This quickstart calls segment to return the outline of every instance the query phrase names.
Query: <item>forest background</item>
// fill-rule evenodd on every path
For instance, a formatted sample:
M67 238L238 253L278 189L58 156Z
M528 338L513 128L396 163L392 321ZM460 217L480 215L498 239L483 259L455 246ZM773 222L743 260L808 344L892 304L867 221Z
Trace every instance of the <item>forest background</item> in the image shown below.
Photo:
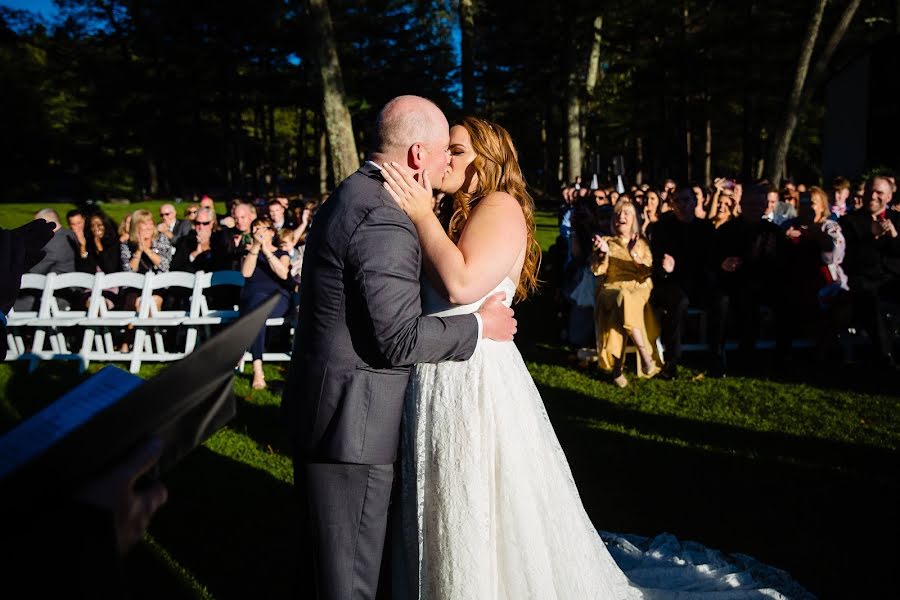
M470 113L498 121L513 133L528 181L540 195L581 174L611 181L613 157L623 156L628 182L659 181L665 178L706 183L721 175L778 182L787 177L813 184L822 181L824 85L842 66L900 31L900 0L750 0L738 3L721 0L616 0L549 2L530 0L264 0L225 2L210 0L55 0L50 11L36 12L0 6L0 78L6 86L0 98L0 202L174 198L323 194L356 168L370 146L369 128L379 108L394 95L413 92L434 99L452 119Z

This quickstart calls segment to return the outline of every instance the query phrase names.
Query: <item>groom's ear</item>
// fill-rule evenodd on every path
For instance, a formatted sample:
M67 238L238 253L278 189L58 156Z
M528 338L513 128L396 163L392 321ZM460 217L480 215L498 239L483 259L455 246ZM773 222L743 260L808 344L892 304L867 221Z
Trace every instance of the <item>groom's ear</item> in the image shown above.
M423 144L419 143L414 143L409 149L407 155L407 166L414 171L419 171L423 168L426 152Z

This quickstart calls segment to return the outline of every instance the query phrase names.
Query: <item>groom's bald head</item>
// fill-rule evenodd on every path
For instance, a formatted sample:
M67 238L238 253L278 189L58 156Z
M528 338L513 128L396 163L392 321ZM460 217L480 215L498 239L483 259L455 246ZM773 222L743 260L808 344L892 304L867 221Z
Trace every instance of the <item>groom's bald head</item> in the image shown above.
M406 94L390 100L381 110L376 120L373 155L378 155L395 160L403 157L411 146L417 143L441 142L444 138L449 136L449 125L445 116L438 106L426 98Z

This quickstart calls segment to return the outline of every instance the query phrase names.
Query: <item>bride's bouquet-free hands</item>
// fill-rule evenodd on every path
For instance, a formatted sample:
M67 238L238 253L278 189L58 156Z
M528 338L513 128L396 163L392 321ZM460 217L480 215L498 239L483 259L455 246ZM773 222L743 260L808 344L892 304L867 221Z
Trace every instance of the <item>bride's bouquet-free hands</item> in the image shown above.
M430 216L434 218L434 195L428 172L424 170L417 181L412 170L395 162L382 164L382 174L385 180L383 186L408 216L413 223L417 224Z

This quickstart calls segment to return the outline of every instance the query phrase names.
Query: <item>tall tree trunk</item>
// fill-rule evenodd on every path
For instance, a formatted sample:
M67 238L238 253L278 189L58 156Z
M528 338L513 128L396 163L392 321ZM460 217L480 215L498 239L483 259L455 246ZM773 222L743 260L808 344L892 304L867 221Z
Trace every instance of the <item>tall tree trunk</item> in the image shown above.
M146 155L147 168L148 172L149 194L151 197L155 197L159 191L159 182L157 161L153 153L147 152Z
M693 161L692 138L692 132L690 118L685 119L685 139L686 161L686 174L688 185L693 181Z
M323 129L320 134L318 142L319 150L319 191L320 195L324 195L328 190L328 170L327 141L327 135L324 129Z
M600 68L600 56L602 37L601 33L602 29L602 16L597 16L594 21L593 26L593 38L588 66L586 81L586 89L588 96L593 97L597 86L603 79L603 72Z
M310 29L313 35L315 52L322 79L323 91L323 110L331 155L335 181L340 182L351 174L359 167L359 163L351 118L346 102L341 70L335 43L332 22L327 0L310 0Z
M636 139L636 164L635 183L639 185L643 184L644 169L643 165L644 161L643 148L643 138L639 136Z
M710 100L708 95L707 98L707 116L705 124L705 132L704 185L709 187L712 181L712 129L710 113Z
M459 0L459 15L461 31L461 78L463 90L463 109L465 113L472 114L475 110L476 99L474 71L474 52L475 26L474 22L475 12L475 0Z
M772 140L768 163L769 174L768 179L773 185L779 185L784 177L786 169L786 159L792 136L797 124L799 117L801 98L816 40L820 29L827 0L818 0L805 35L792 87L784 114Z
M583 158L580 117L581 101L578 86L570 85L566 108L566 123L567 127L566 140L567 176L568 182L574 182L581 173ZM573 73L569 75L571 79L577 78L577 74Z

